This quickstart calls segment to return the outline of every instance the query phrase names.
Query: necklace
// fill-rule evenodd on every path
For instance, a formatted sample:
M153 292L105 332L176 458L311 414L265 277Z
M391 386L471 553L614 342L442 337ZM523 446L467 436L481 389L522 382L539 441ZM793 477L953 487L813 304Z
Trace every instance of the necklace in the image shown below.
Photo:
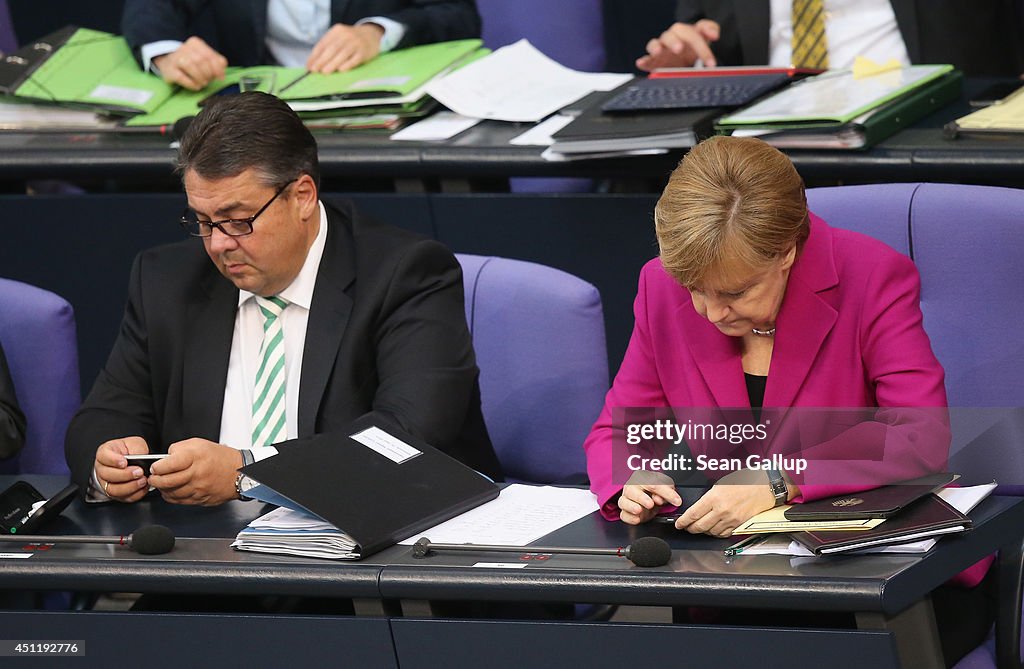
M773 327L768 329L764 329L752 328L753 334L764 337L774 337L777 328Z

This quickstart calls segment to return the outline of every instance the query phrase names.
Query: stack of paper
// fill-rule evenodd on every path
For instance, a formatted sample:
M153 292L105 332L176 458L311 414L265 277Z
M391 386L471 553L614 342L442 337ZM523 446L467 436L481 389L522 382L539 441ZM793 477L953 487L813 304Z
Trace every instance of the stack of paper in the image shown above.
M1024 133L1024 87L1007 97L988 107L979 110L958 119L950 125L950 130L954 135L959 132L970 133Z
M240 550L332 559L357 559L356 543L351 537L320 518L300 511L281 507L253 521L239 533L231 546Z

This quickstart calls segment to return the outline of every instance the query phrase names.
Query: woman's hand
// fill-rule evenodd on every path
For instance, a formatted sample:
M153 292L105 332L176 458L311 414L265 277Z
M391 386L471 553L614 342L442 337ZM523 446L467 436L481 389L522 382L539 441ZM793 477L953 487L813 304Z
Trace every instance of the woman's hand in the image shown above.
M719 537L728 537L740 525L758 513L774 507L775 499L767 482L760 484L732 484L720 482L714 486L681 515L674 527L696 534L704 533Z
M682 505L682 500L675 488L674 480L663 473L640 470L632 473L619 498L620 519L627 524L640 524L648 521L659 513L660 508L667 505L678 506Z

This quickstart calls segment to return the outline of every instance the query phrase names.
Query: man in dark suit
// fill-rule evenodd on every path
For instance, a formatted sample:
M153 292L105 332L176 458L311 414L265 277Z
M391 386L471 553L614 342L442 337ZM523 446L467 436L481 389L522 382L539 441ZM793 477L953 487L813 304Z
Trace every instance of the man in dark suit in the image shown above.
M182 222L197 239L145 251L134 261L124 319L109 360L69 428L65 451L73 477L94 499L139 500L152 485L171 502L213 505L244 495L246 480L235 471L247 462L274 455L280 440L346 429L357 418L369 416L398 426L494 478L501 475L480 414L478 372L465 319L461 271L452 253L436 242L366 220L349 205L326 206L318 198L317 143L295 114L280 100L258 92L220 98L200 112L182 139L178 162L189 203ZM171 455L152 464L152 476L127 462L126 455L165 451Z
M991 0L984 2L966 2L962 0L891 0L878 8L887 12L886 4L891 5L892 18L910 63L951 63L970 76L1017 76L1024 71L1024 45L1019 2L1015 0ZM648 42L646 55L637 60L636 67L648 71L660 67L689 67L699 59L706 65L786 65L770 61L770 31L775 24L775 0L677 0L676 22L662 34ZM854 13L868 11L862 0L825 0L826 25L837 12ZM877 25L864 38L868 44L881 32ZM851 63L832 58L831 67L847 67ZM886 59L896 54L879 54L879 58ZM833 26L829 26L830 51Z
M16 454L24 446L26 424L25 418L18 405L13 384L2 347L0 347L0 459L6 459Z
M165 80L196 91L224 74L224 67L277 64L325 73L347 70L393 49L452 40L479 37L481 24L474 0L272 0L254 2L250 0L126 0L121 29L143 67L159 73Z

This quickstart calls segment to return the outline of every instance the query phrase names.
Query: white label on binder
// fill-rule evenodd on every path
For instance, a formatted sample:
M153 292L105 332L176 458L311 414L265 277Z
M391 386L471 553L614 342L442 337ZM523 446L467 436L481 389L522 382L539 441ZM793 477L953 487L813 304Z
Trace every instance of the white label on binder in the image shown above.
M352 435L351 438L398 464L402 463L422 453L416 449L379 428L372 427Z
M33 553L0 553L0 559L23 559L32 557Z
M494 568L517 569L524 568L528 565L525 563L520 563L498 562L495 563L479 562L472 565L475 568Z
M94 89L87 97L95 99L110 100L138 105L144 105L149 101L153 94L152 92L145 90L101 84Z

